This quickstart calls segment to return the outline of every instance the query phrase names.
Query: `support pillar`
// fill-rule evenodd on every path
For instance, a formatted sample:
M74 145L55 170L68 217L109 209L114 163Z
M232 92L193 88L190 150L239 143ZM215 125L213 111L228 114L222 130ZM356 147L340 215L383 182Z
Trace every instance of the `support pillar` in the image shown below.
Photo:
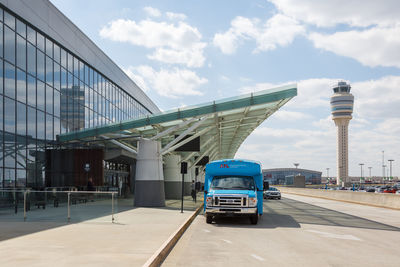
M161 150L161 142L145 139L140 139L138 142L138 153L136 165L135 186L134 206L139 207L161 207L165 206L164 180L162 166L162 160L160 152Z
M164 166L165 190L165 198L168 199L181 199L181 182L182 180L180 170L180 163L179 163L181 159L180 155L168 155L164 157L165 168Z

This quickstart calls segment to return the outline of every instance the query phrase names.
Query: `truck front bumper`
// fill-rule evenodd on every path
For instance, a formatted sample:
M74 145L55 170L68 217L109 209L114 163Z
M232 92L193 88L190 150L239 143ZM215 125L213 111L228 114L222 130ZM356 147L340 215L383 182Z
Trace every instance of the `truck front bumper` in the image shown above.
M255 214L257 211L257 207L249 207L244 208L240 207L236 208L222 207L206 207L206 214L214 214L212 215L223 214L248 215Z

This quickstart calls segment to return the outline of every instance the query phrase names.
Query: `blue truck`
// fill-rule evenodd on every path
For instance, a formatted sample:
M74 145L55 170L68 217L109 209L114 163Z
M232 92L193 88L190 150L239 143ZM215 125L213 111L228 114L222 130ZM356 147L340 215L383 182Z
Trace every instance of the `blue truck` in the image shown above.
M261 163L249 160L227 159L211 162L206 165L205 173L204 194L204 210L207 223L211 223L217 216L245 216L249 217L252 224L257 224L259 216L263 215L263 192L264 186L268 188L268 183L263 183Z

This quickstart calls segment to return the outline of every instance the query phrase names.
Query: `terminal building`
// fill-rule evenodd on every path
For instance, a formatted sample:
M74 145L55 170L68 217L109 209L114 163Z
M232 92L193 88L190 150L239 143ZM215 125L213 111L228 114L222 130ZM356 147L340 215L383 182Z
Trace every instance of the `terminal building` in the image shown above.
M163 206L166 198L178 198L180 194L180 163L188 162L188 172L185 176L185 191L189 194L191 180L202 180L205 164L212 160L234 157L236 152L247 136L266 119L297 94L297 85L290 85L170 111L161 112L154 102L103 52L78 28L51 3L47 0L0 0L0 181L0 189L37 189L73 187L84 190L90 176L100 191L122 186L126 192L135 194L135 206Z
M292 185L294 177L300 175L305 177L305 184L321 184L321 180L322 172L311 170L296 168L275 168L273 169L263 169L263 173L264 181L268 181L271 185Z

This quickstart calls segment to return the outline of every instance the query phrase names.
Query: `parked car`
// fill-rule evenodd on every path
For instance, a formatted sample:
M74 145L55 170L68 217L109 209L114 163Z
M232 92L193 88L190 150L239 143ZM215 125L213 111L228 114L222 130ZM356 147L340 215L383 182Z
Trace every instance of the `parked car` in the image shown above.
M264 191L263 194L264 199L272 199L276 198L277 199L281 199L281 194L279 190L277 188L273 187L269 187L269 189Z
M395 187L390 187L392 188L388 188L383 191L383 193L396 193L397 190L399 190Z
M375 192L376 191L374 187L371 187L367 188L366 192Z

